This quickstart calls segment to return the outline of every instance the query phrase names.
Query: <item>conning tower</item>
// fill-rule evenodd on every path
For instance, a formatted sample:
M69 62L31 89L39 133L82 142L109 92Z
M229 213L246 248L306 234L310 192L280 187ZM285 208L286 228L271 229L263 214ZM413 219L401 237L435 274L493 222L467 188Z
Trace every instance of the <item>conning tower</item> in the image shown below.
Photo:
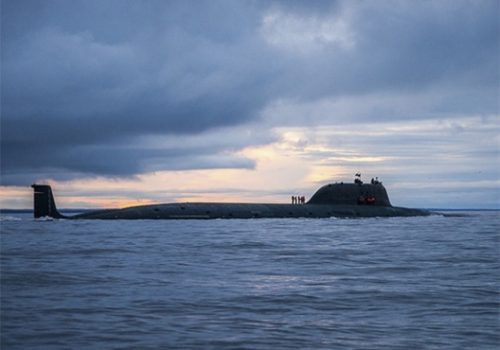
M387 193L385 188L381 183L373 184L368 184L337 183L333 184L329 184L322 187L314 194L308 202L308 204L339 205L370 205L392 207Z

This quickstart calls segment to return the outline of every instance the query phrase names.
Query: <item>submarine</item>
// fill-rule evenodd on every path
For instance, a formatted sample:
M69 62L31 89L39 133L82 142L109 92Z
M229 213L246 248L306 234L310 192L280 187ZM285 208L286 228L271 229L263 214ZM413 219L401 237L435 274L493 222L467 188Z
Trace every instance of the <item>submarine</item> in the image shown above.
M333 183L327 184L318 189L308 201L300 204L232 203L171 203L134 206L120 209L108 209L92 211L70 216L62 215L57 209L52 190L49 185L35 184L31 186L34 190L34 218L48 217L58 219L99 219L104 220L159 219L233 219L270 218L328 218L332 217L349 218L414 216L427 216L433 214L426 210L392 206L385 188L381 182L376 181L366 185L357 177L354 183Z

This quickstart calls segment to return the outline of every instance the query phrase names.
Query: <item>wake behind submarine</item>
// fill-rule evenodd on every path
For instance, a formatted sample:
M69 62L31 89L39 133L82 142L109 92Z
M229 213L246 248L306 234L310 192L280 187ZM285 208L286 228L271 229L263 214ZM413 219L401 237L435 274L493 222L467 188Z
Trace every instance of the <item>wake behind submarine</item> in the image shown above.
M87 212L69 217L58 213L50 185L33 184L34 194L34 218L46 217L66 219L100 219L105 220L116 219L120 220L131 219L240 219L261 218L319 218L340 217L344 218L367 217L425 216L432 214L426 210L398 207L392 206L385 188L381 182L372 180L371 184L364 184L357 175L354 183L340 183L328 184L318 189L307 203L301 204L217 203L174 203L134 206L121 209L110 209Z

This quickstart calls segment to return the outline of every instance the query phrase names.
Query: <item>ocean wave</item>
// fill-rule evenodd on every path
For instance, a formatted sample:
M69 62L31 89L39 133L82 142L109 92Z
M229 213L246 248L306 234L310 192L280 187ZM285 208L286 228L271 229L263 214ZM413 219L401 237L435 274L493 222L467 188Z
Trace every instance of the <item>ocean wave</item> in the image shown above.
M0 222L3 221L22 221L23 219L19 217L7 215L0 215Z

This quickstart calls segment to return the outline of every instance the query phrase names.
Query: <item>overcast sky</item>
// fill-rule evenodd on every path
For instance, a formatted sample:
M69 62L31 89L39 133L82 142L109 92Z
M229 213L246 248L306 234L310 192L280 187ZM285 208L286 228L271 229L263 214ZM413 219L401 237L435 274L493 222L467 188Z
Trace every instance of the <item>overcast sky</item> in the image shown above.
M59 207L92 207L189 200L288 201L291 194L311 195L318 186L333 181L351 181L354 173L361 172L367 180L378 175L385 183L393 204L422 207L499 208L500 181L499 42L499 1L161 1L119 0L51 1L1 0L1 184L0 207L31 207L31 193L28 186L35 181L54 184Z

